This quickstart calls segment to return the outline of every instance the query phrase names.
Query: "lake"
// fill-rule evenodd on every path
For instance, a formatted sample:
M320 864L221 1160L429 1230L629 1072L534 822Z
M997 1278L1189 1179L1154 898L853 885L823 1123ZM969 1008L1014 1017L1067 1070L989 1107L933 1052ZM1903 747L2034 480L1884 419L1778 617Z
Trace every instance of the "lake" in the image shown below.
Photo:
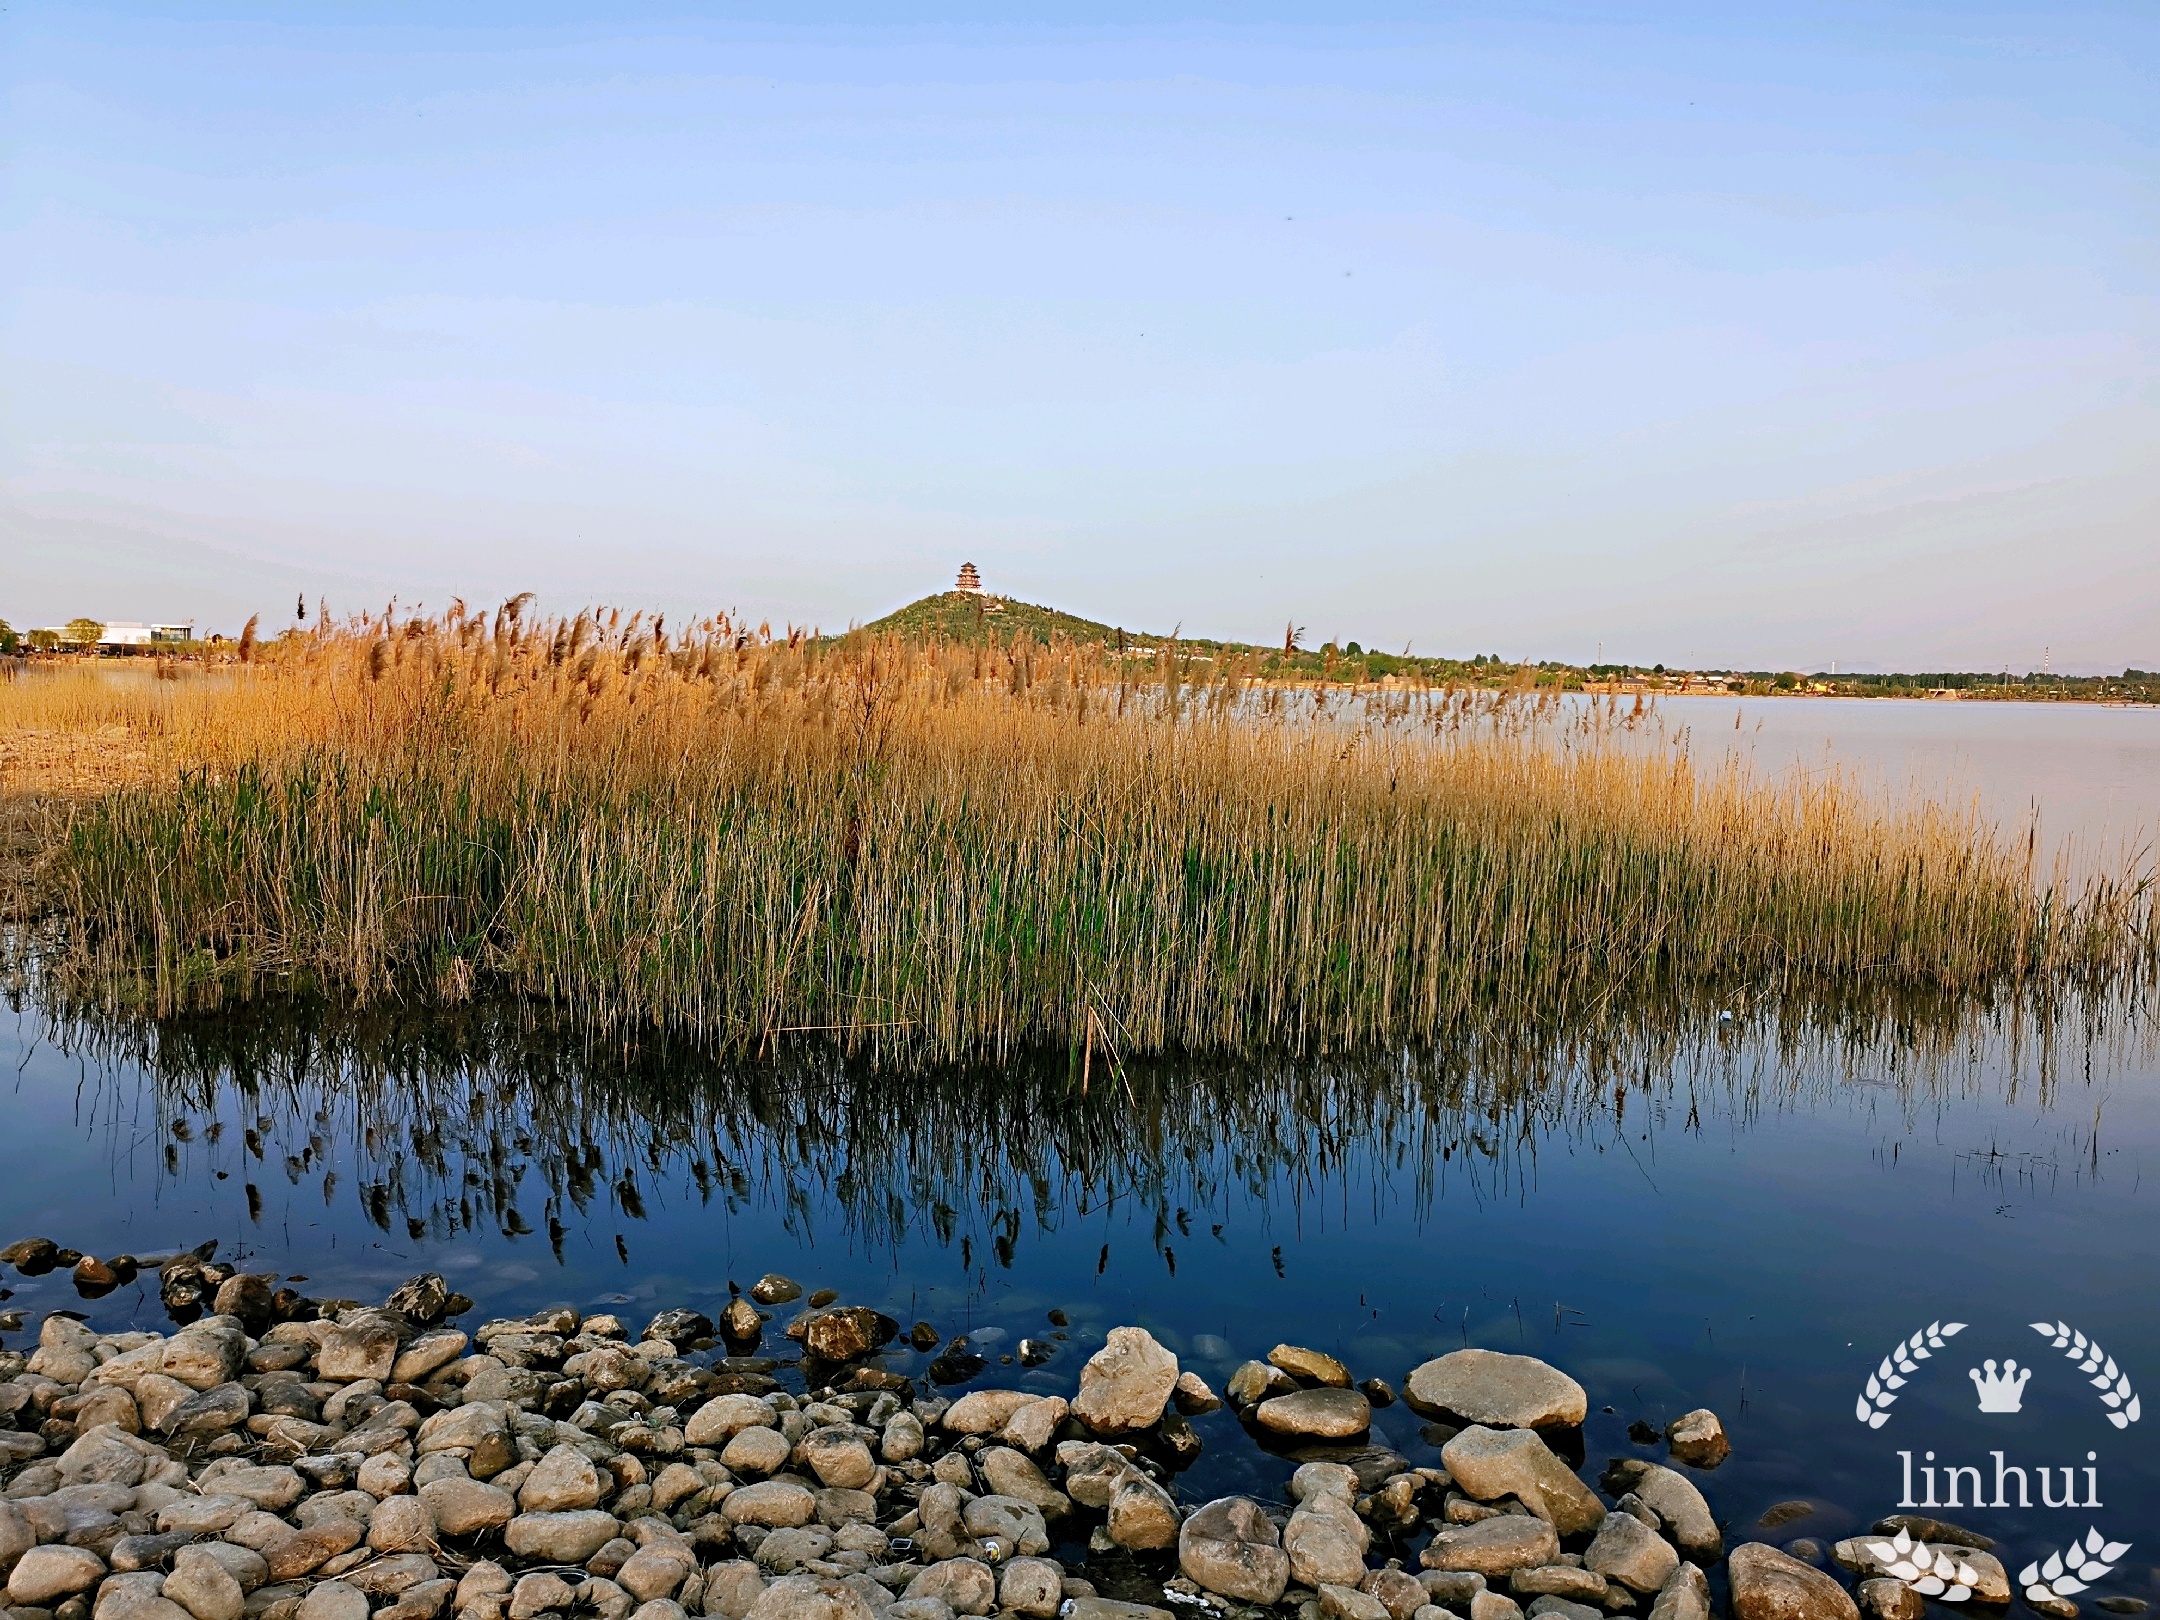
M2142 1392L2160 1391L2160 1045L2130 1007L1798 1014L1743 1008L1729 1021L1671 1028L1652 1015L1604 1049L1375 1054L1347 1061L1148 1065L1082 1080L1063 1063L919 1078L873 1074L807 1049L731 1072L682 1052L601 1048L484 1010L415 1021L271 1010L129 1034L49 1021L33 1005L0 1022L11 1166L0 1186L0 1242L37 1233L102 1256L220 1242L219 1256L306 1280L302 1292L374 1299L415 1271L439 1270L491 1317L563 1300L585 1309L717 1308L767 1270L968 1339L989 1364L975 1381L1071 1393L1080 1361L1111 1325L1143 1324L1218 1387L1237 1363L1287 1339L1398 1385L1418 1361L1467 1343L1540 1356L1589 1390L1588 1458L1659 1455L1627 1432L1708 1405L1732 1432L1732 1459L1699 1479L1732 1540L1839 1536L1910 1504L1940 1467L1936 1513L1997 1538L2012 1569L2092 1527L2137 1546L2101 1592L2150 1593L2160 1558L2160 1452L2143 1440L2160 1414L2118 1424L2066 1350L2083 1334ZM1965 782L2003 815L2037 796L2051 825L2088 840L2126 835L2160 804L2160 714L2056 706L1694 700L1670 708L1703 748L1734 735L1779 769L1831 758L1889 781ZM1180 1494L1280 1493L1292 1462L1259 1449L1226 1411L1195 1420L1206 1444ZM163 1325L153 1279L85 1303L60 1273L6 1278L5 1311L79 1308L98 1326ZM2077 1507L2017 1506L2018 1474L1994 1506L1995 1470L2076 1469ZM1885 1354L1933 1326L1942 1342L1888 1403L1866 1399ZM1374 1438L1420 1464L1437 1461L1437 1436L1399 1404L1378 1413ZM1982 1367L2012 1359L2031 1372L2015 1412L1980 1410ZM1042 1367L1000 1364L1025 1336L1056 1346ZM1756 1533L1765 1510L1797 1499L1813 1511ZM929 1358L901 1349L885 1365L920 1377Z

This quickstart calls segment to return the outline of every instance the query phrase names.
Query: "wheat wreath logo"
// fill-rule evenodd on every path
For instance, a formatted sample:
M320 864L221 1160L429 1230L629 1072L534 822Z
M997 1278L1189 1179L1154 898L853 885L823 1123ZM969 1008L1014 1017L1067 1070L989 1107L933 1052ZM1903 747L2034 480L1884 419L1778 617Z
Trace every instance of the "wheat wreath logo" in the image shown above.
M1944 1349L1949 1338L1963 1331L1967 1324L1954 1322L1947 1324L1936 1321L1899 1342L1869 1378L1856 1406L1856 1418L1873 1429L1879 1429L1890 1420L1890 1409L1920 1363L1930 1358L1934 1351ZM1988 1367L1992 1376L1995 1363L1989 1362Z
M2052 1346L2063 1351L2101 1392L2100 1399L2110 1409L2104 1416L2119 1431L2140 1420L2141 1406L2127 1375L2118 1368L2116 1362L2083 1334L2058 1321L2029 1324L2035 1332L2050 1339Z
M2052 1598L2068 1598L2111 1573L2115 1564L2129 1549L2130 1543L2108 1542L2097 1529L2089 1529L2082 1543L2073 1541L2064 1552L2050 1554L2044 1562L2036 1560L2019 1573L2019 1581L2029 1601L2042 1602Z
M1902 1528L1894 1539L1869 1543L1866 1551L1882 1564L1884 1573L1900 1581L1922 1595L1948 1602L1963 1602L1971 1597L1982 1576L1972 1565L1942 1549L1931 1549L1924 1543L1915 1540Z

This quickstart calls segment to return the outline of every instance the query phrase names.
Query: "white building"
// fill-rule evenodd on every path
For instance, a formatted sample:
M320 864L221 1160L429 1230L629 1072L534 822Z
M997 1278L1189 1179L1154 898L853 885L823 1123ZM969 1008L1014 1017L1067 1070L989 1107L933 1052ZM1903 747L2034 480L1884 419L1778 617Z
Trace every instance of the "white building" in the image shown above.
M100 650L121 651L150 651L192 641L194 637L194 621L171 623L145 623L133 621L112 621L102 624L97 641ZM72 645L68 626L48 627L63 647Z
M105 624L99 639L100 648L121 649L145 649L187 642L194 639L194 622L148 624L130 621L116 621Z

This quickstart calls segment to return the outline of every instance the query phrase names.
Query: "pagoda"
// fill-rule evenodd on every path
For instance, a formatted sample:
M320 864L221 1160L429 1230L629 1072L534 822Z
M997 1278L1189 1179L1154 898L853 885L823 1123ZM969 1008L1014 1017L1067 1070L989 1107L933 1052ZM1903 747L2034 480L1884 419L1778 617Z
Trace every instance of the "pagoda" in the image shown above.
M984 593L978 571L973 563L969 561L962 564L958 574L955 590L962 593L980 595Z

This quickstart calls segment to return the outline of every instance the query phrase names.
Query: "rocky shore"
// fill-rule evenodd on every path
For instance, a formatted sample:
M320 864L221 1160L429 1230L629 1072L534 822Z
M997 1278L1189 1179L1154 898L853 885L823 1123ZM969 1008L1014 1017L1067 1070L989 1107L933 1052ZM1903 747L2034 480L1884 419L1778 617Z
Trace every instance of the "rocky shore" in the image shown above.
M70 1312L44 1316L32 1350L0 1350L0 1579L11 1620L621 1620L939 1620L996 1614L1043 1620L1157 1620L1296 1615L1297 1620L1707 1620L1718 1601L1750 1620L1919 1620L1921 1595L1878 1565L1863 1538L1825 1549L1727 1541L1700 1483L1730 1449L1714 1413L1687 1413L1663 1435L1668 1462L1616 1459L1590 1484L1581 1474L1585 1390L1564 1372L1531 1358L1464 1348L1407 1370L1400 1389L1289 1343L1237 1368L1220 1395L1142 1328L1112 1328L1065 1395L1005 1388L963 1342L944 1343L927 1390L875 1364L903 1330L894 1319L768 1275L719 1317L669 1309L640 1324L558 1308L465 1330L450 1323L472 1305L424 1274L376 1305L303 1298L195 1254L163 1257L158 1282L178 1331L101 1333ZM1255 1444L1300 1457L1284 1499L1181 1500L1177 1475L1202 1446L1190 1419L1228 1402ZM1418 1467L1369 1439L1373 1410L1400 1399L1446 1434L1439 1467ZM2001 1565L1969 1538L1958 1546L1983 1602L2010 1598ZM26 1270L60 1264L61 1251L38 1239L0 1253ZM1032 1367L1065 1325L1053 1311L1044 1341L1021 1340L1017 1361ZM927 1322L906 1335L919 1351L941 1347ZM1824 1564L1861 1576L1855 1592Z

